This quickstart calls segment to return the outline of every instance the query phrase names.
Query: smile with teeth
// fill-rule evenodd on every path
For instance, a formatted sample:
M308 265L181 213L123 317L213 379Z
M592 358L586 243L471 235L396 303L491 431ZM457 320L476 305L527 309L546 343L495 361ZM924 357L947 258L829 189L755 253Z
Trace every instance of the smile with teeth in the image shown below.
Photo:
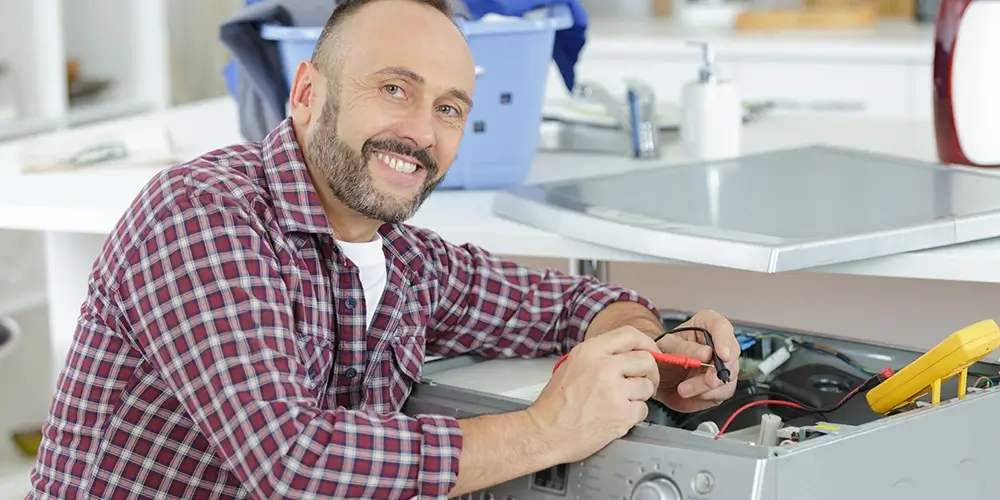
M410 174L416 171L418 167L418 165L399 159L399 158L382 153L376 153L376 157L391 168L402 173Z

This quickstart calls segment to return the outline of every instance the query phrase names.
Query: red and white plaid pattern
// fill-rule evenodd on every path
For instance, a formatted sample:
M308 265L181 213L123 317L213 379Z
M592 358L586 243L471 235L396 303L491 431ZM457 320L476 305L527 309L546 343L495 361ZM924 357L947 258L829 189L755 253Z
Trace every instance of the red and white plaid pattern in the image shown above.
M562 353L579 341L590 320L605 304L620 300L644 301L632 292L551 271L534 271L497 259L475 245L453 246L433 233L400 224L381 227L390 272L382 304L365 304L357 269L339 251L287 120L263 141L218 150L158 174L138 196L110 236L92 271L88 294L47 421L29 498L172 498L195 499L250 498L444 498L455 482L463 437L455 418L429 415L410 417L398 413L414 383L420 380L425 353L447 356L474 352L488 357L539 356ZM365 327L365 307L379 307L371 329Z

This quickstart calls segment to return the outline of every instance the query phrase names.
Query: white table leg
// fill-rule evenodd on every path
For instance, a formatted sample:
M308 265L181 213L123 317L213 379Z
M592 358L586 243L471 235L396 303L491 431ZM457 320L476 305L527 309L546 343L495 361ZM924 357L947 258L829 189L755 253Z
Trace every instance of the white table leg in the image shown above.
M52 350L52 376L50 389L54 389L57 377L64 364L73 340L81 306L86 298L88 284L93 264L100 252L107 237L102 235L71 233L46 233L45 238L46 268L46 279L49 307L49 327Z

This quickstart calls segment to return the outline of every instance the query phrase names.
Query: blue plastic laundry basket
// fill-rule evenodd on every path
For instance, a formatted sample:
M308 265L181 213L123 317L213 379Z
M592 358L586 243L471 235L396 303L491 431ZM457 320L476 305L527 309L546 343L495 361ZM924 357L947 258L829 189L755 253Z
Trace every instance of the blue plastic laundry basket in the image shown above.
M442 183L441 188L462 189L493 189L522 183L529 173L537 149L543 102L556 31L572 27L572 15L568 6L561 4L540 9L520 19L490 22L456 19L456 23L467 39L476 63L477 80L473 98L475 105L468 118L465 133L454 163ZM262 38L276 42L286 81L290 88L299 61L310 59L322 28L263 25L261 31Z

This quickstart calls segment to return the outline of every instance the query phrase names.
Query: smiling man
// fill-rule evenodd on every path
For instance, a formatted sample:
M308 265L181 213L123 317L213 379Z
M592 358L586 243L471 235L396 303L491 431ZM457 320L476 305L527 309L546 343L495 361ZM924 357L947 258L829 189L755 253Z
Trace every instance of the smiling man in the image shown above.
M432 232L404 224L437 186L454 160L471 107L475 80L473 59L443 0L343 0L325 27L313 58L299 66L290 95L291 116L262 141L227 147L163 171L144 188L116 227L95 264L73 344L58 383L35 470L31 498L365 498L434 498L459 495L593 454L646 417L646 401L652 396L679 411L698 411L733 395L734 384L720 384L713 369L677 370L657 366L649 352L660 350L710 359L711 351L694 337L670 335L654 343L662 328L651 304L634 292L588 278L528 269L500 259L475 246L450 244ZM493 358L547 356L571 352L534 404L523 411L465 419L441 415L404 415L400 410L421 376L425 355L477 354ZM688 323L711 331L735 381L739 350L728 320L706 311Z

